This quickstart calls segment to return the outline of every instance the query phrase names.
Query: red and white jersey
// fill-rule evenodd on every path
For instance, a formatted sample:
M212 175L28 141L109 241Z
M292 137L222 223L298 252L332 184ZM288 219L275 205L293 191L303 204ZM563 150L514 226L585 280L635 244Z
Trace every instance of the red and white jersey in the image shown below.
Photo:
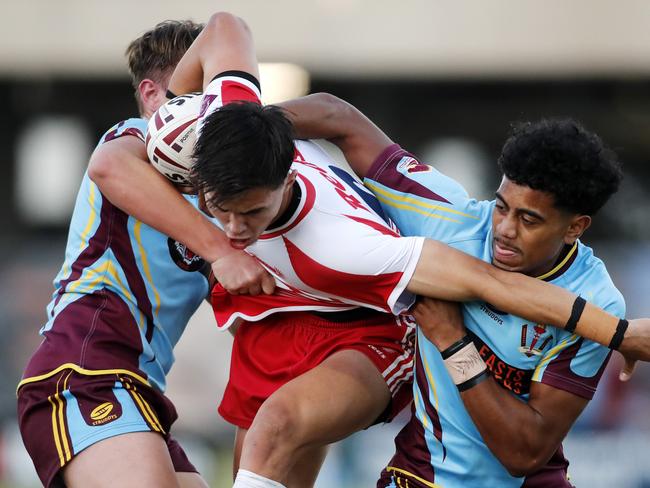
M218 327L227 328L238 318L255 322L275 312L304 310L333 311L345 310L361 306L399 315L411 306L416 297L406 289L419 259L424 239L420 237L400 237L395 227L385 222L371 207L379 208L374 197L341 168L334 164L328 154L315 143L308 141L296 141L296 153L292 169L297 172L296 182L302 197L290 216L280 227L266 230L256 242L247 248L274 276L278 285L275 294L258 296L230 295L218 284L212 292L212 302ZM209 85L204 96L210 106L205 115L221 106L220 100L235 101L230 95L235 92L251 93L256 86L246 78L237 86L236 76L229 72L226 80L218 77Z

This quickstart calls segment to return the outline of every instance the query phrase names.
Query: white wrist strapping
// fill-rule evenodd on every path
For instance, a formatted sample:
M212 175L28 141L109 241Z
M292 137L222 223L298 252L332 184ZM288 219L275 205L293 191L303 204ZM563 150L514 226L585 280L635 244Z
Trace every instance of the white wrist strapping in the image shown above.
M487 377L487 367L469 336L465 337L445 350L441 353L446 367L453 381L458 387L461 392L474 386Z

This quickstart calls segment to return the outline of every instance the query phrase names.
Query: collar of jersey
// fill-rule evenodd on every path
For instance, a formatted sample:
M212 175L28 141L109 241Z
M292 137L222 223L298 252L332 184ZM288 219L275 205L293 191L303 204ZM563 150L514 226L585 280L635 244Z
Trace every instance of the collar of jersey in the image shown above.
M536 277L537 278L549 282L555 279L565 273L570 267L575 260L578 254L578 239L563 256L559 260L557 264L548 272Z
M260 235L259 240L270 239L284 234L292 229L302 221L313 207L316 193L315 188L311 182L298 172L296 181L301 191L301 199L292 215L282 226L267 230Z

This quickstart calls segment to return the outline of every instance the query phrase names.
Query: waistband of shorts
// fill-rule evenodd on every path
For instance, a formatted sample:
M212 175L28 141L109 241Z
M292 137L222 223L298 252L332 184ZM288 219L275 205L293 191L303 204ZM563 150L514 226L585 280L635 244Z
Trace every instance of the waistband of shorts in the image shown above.
M124 369L112 369L92 370L81 367L73 363L65 363L54 369L40 375L23 378L16 387L16 394L20 389L20 388L27 384L45 380L65 370L72 370L79 374L89 376L111 375L116 374L129 376L134 378L145 385L151 386L150 382L140 374Z
M391 314L389 314L368 308L359 307L349 310L328 312L320 311L312 311L308 313L329 322L342 323L356 322L362 320L366 320L385 317Z

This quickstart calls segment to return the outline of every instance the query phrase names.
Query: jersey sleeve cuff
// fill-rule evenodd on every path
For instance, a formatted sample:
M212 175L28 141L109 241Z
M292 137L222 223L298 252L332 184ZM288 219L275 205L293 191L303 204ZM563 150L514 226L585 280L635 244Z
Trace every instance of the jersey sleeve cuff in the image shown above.
M212 82L219 78L226 77L237 77L242 78L246 80L255 85L259 92L261 93L261 86L259 81L256 77L249 73L244 71L236 70L230 70L219 73L210 81Z
M381 176L385 169L391 164L399 160L404 156L408 156L411 154L406 151L398 144L392 144L384 149L375 160L364 178L372 179L376 181L380 181Z

